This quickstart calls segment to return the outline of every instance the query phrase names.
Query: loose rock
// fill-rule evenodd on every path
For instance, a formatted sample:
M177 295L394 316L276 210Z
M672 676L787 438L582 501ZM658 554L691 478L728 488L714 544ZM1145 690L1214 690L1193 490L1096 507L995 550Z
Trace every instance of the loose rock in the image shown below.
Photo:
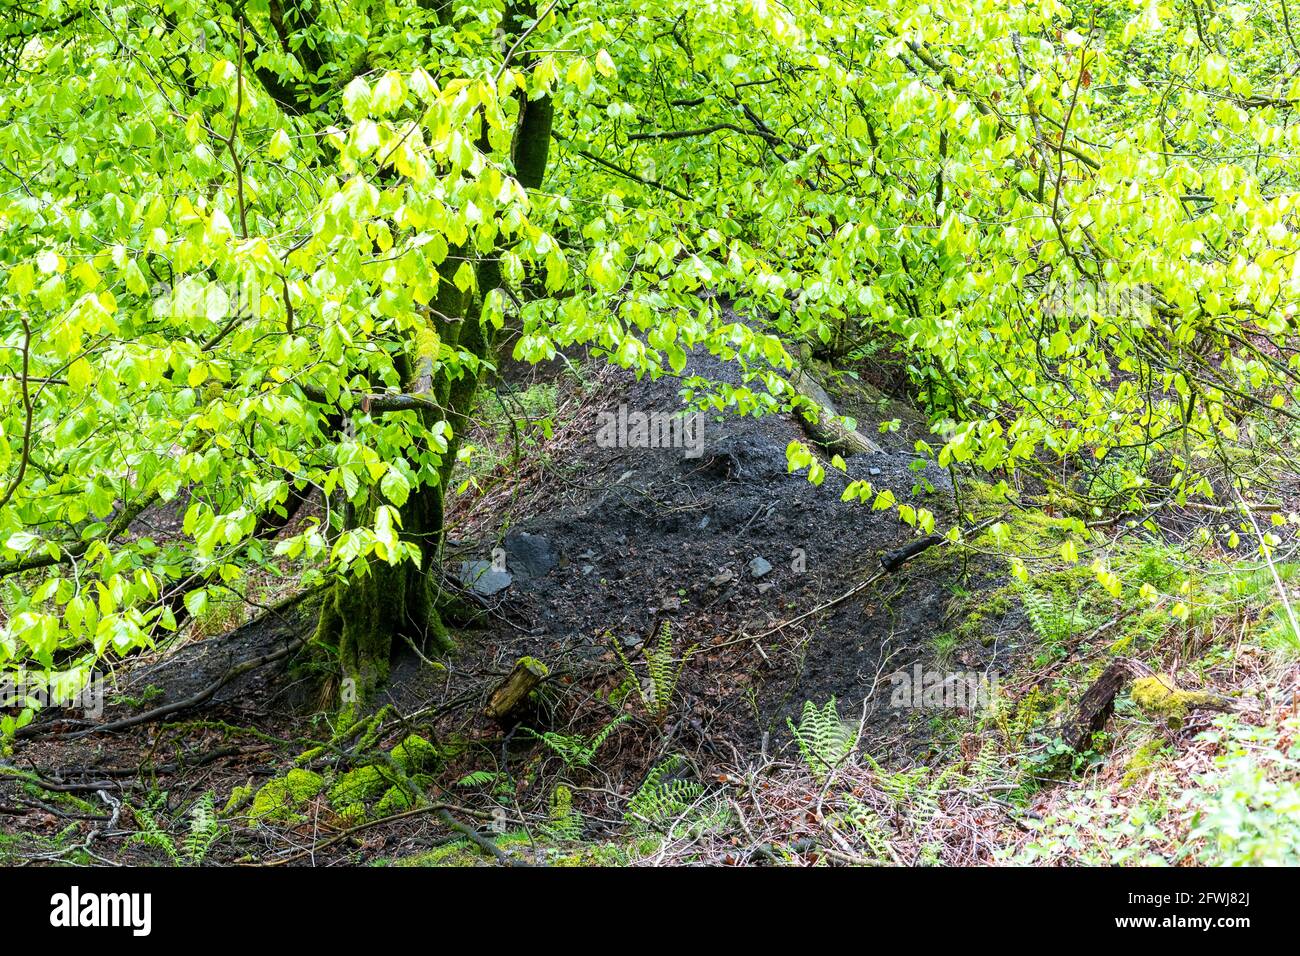
M473 561L461 562L457 576L460 583L474 593L486 597L494 595L510 586L513 581L513 575L508 572L495 569L490 561L477 560Z

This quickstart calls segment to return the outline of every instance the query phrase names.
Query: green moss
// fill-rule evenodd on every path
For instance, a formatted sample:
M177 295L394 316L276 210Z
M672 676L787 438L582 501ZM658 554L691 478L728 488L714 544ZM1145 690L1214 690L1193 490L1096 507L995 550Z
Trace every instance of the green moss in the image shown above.
M249 785L244 785L233 788L229 797L221 812L224 815L228 815L242 809L249 801L253 795L253 788Z
M21 786L25 792L41 801L61 806L66 809L91 816L95 816L102 812L103 808L73 794L59 791L50 791L36 784L25 783Z
M1095 572L1087 564L1081 564L1047 572L1035 572L1031 583L1037 588L1051 592L1058 597L1063 599L1084 597L1084 592L1094 589L1095 583Z
M422 853L393 861L392 865L400 867L469 867L494 865L494 861L481 850L463 838ZM528 834L522 831L514 831L495 838L494 842L504 850L514 846L523 849L531 847L532 843Z
M962 486L963 501L976 517L998 517L997 524L985 531L981 538L992 541L999 549L1009 554L1044 556L1056 552L1066 539L1084 532L1079 519L1071 517L1055 517L1056 512L1067 514L1072 510L1062 502L1049 499L1045 504L1054 514L1037 508L1013 507L1016 497L1003 483L995 485L979 482L969 482Z
M394 861L393 865L399 867L471 867L479 865L483 862L482 856L463 839L429 851Z
M549 668L542 662L530 656L525 656L518 659L517 666L524 668L535 675L544 678L549 676Z
M364 817L366 805L380 798L394 784L379 766L369 765L347 772L329 789L329 800L332 808L342 815L355 814L358 807Z
M982 638L983 634L985 615L978 611L971 611L952 632L958 641L963 643L967 641Z
M276 822L295 823L302 822L305 818L300 812L308 802L320 794L324 787L324 780L318 773L296 767L286 773L284 777L276 778L263 785L254 797L249 813L249 823Z
M359 767L340 776L329 789L329 801L332 808L343 819L351 821L387 816L410 809L413 805L411 786L426 787L431 779L426 772L437 767L443 760L443 751L423 737L412 733L388 754L396 768L386 763L377 763Z
M990 594L981 595L984 605L985 613L991 616L1002 616L1009 612L1012 606L1012 596L1009 588L1000 588Z
M415 774L432 769L438 765L442 757L440 749L421 736L412 734L394 748L391 755L395 762L408 774Z
M611 843L586 845L576 852L555 859L551 865L558 867L588 867L627 866L632 856L626 847Z
M415 349L417 358L431 362L436 361L440 343L438 336L433 328L423 324L417 328L415 335Z
M0 865L10 866L21 861L27 849L28 840L24 834L9 834L0 832Z
M294 763L297 766L305 766L323 754L326 748L322 746L309 749L295 758Z
M1011 609L1013 586L1009 585L964 595L953 602L949 610L950 616L960 622L951 631L959 644L975 641L987 646L995 642L998 635L992 628L997 619L1004 617Z
M412 800L403 788L394 785L387 790L375 805L373 812L374 818L381 818L405 811L412 808Z
M11 866L30 863L32 854L58 852L63 853L63 861L65 865L82 866L102 865L102 861L95 859L82 849L84 838L80 831L78 824L73 822L55 834L47 836L24 832L9 834L0 832L0 865Z
M436 578L407 561L394 565L374 559L364 566L364 573L353 573L335 582L322 603L314 645L337 659L342 679L338 697L343 721L356 718L365 708L365 704L388 678L394 644L400 634L439 653L452 649L452 638L438 611L439 586ZM426 550L442 531L442 489L428 486L415 490L401 510L402 537L410 543L422 542ZM364 528L371 519L371 513L378 502L372 502L357 519Z
M1135 704L1147 714L1164 718L1178 725L1192 709L1217 703L1216 696L1205 692L1187 691L1179 689L1171 676L1167 673L1139 678L1133 682L1130 695Z
M1120 787L1126 789L1144 777L1147 771L1158 763L1167 748L1165 742L1161 740L1150 740L1141 745L1130 757L1125 766L1125 773L1121 781Z
M163 689L156 685L151 684L146 686L138 697L125 694L115 695L112 699L112 703L134 709L142 709L160 700L164 695Z
M1110 653L1114 655L1128 655L1139 649L1152 646L1158 639L1164 636L1173 624L1173 620L1164 607L1153 606L1131 616L1126 620L1123 633L1109 646Z
M70 810L89 815L98 815L103 808L67 792L47 790L42 784L41 778L36 774L13 767L0 766L0 777L9 777L15 779L23 791L30 796L45 803L60 805Z

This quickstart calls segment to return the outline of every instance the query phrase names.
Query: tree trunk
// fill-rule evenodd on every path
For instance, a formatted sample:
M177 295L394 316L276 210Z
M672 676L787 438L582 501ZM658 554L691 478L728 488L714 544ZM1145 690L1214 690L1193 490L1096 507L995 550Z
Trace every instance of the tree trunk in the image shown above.
M469 418L477 389L477 377L465 369L455 381L435 360L436 343L440 340L482 356L482 329L469 297L458 289L451 277L465 250L455 249L440 268L439 290L432 307L424 313L429 333L417 333L412 358L405 363L411 393L430 403L432 407L411 409L428 427L444 416L453 430L439 464L439 483L418 485L399 509L402 540L418 545L422 557L418 566L407 559L396 565L372 558L364 569L334 583L322 606L315 643L336 653L342 680L339 697L345 708L364 703L375 689L386 680L395 651L404 644L438 653L450 650L453 642L442 612L451 602L441 587L439 573L444 524L444 496L456 458L458 439ZM372 490L372 499L349 518L349 528L372 524L378 503ZM464 317L460 322L444 317Z
M481 380L477 365L461 366L455 379L436 364L426 347L433 336L417 336L410 372L413 391L427 396L440 411L420 410L431 426L441 414L451 428L447 448L440 461L438 485L416 487L400 510L402 538L420 545L422 560L418 567L408 561L395 566L375 560L362 572L336 582L323 603L316 636L317 645L336 652L342 680L339 698L346 709L358 706L387 678L395 650L408 641L420 648L442 653L454 646L444 616L456 600L442 590L437 570L441 559L445 490L450 484L459 442L469 422ZM482 256L477 265L478 296L463 294L452 281L455 269L472 248L452 249L439 271L441 280L435 302L425 318L438 340L489 361L495 353L496 335L481 322L482 297L502 285L497 255ZM530 101L523 97L512 149L517 178L526 190L541 186L548 159L553 107L549 96ZM505 23L512 34L537 13L535 4L526 0L509 5ZM372 501L349 522L353 528L373 519L376 502ZM430 0L441 14L444 4ZM485 136L480 148L489 149Z
M442 616L450 601L442 592L436 570L442 530L442 487L417 488L401 510L403 538L420 544L424 557L419 567L407 560L395 565L372 559L362 574L353 574L334 583L323 602L315 640L320 647L335 650L342 679L338 698L345 708L364 702L387 678L394 653L406 642L424 652L443 653L452 649L452 638ZM373 507L367 507L361 521L373 514Z

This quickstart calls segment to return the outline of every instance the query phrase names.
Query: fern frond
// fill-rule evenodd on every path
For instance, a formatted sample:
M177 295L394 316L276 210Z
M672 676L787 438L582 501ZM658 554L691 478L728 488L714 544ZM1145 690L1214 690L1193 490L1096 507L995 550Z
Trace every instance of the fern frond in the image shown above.
M624 818L636 831L665 833L675 837L695 834L719 828L730 822L730 809L717 798L709 796L701 783L682 776L687 769L684 759L674 755L651 770L645 781L630 801Z
M212 847L225 833L225 828L221 825L215 809L215 799L213 793L207 792L198 799L190 810L191 819L189 831L184 842L183 855L187 864L191 866L201 866Z
M484 770L477 770L468 774L457 781L456 786L469 788L485 786L495 780L496 774L492 772Z
M179 866L183 861L174 841L158 821L158 814L165 810L167 797L166 793L153 792L146 797L145 806L133 809L133 816L140 830L127 841L128 845L137 843L149 846L164 852L174 865Z
M1082 600L1072 603L1052 591L1026 584L1019 584L1018 589L1025 615L1038 637L1046 643L1056 643L1068 639L1081 622Z
M831 697L820 710L812 701L805 701L798 727L787 717L787 722L805 763L816 778L822 782L830 772L844 762L855 749L858 741L856 729L850 728L838 715L835 698Z
M166 811L167 793L151 793L143 807L133 809L133 815L140 830L128 840L128 844L143 844L162 851L174 866L201 866L213 846L228 832L220 822L215 806L215 795L211 792L204 793L189 810L190 820L187 834L179 846L159 819Z
M540 740L561 757L568 768L585 768L590 765L597 751L601 746L617 728L630 719L629 715L621 715L590 737L579 735L566 735L550 731L539 734L527 731Z
M691 644L678 659L673 654L671 622L663 621L655 640L641 648L646 665L648 688L643 686L637 671L616 640L611 637L611 642L622 667L630 681L637 689L643 705L656 721L662 723L671 711L676 689L686 663L699 647Z
M842 798L845 810L831 818L831 825L841 829L850 831L866 848L871 858L888 863L897 859L890 846L888 828L877 812L849 793L845 793Z

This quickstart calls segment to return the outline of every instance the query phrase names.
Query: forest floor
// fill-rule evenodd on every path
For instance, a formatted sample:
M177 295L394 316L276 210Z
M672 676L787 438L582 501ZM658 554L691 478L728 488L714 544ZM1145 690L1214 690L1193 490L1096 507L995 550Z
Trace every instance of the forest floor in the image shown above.
M1119 597L1058 553L1076 518L1060 500L968 481L956 495L950 478L915 450L926 424L869 359L845 366L822 384L883 451L851 456L818 486L786 469L786 445L808 435L792 416L704 416L702 442L687 448L601 447L600 413L677 411L681 381L592 372L577 354L542 367L507 366L471 437L481 453L451 506L447 572L477 587L482 611L446 660L403 652L370 718L347 728L314 705L312 676L300 665L315 598L276 581L206 613L172 644L113 673L104 714L89 722L45 714L0 763L0 860L12 863L177 863L295 865L986 863L1003 862L1219 862L1216 852L1266 862L1295 844L1286 813L1256 813L1249 845L1218 846L1229 809L1202 777L1236 778L1241 802L1271 807L1296 795L1295 639L1269 571L1197 542L1205 517L1185 511L1166 524L1110 540L1104 557L1135 584ZM1182 706L1176 693L1143 709L1127 689L1078 753L1061 745L1086 689L1117 660L1139 681L1156 673L1205 694L1206 706ZM967 545L939 544L886 574L880 559L917 538L895 511L839 500L853 478L936 513L938 531L981 522ZM541 663L546 675L525 706L503 723L484 714L490 695L522 658ZM731 365L696 354L686 372L737 383ZM949 694L899 697L916 676L947 678ZM1142 582L1167 601L1129 594ZM1013 560L1033 569L1015 578Z

